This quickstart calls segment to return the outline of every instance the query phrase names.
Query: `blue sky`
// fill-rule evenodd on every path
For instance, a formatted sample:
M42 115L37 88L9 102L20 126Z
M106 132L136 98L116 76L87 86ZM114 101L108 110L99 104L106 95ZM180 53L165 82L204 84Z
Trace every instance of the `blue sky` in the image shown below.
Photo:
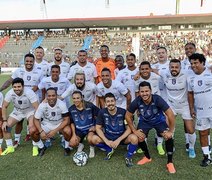
M77 18L100 17L105 17L128 16L139 16L148 15L152 12L154 15L175 14L175 0L109 0L110 4L108 8L104 5L106 0L46 0L46 6L48 19L63 18ZM43 14L41 10L40 0L0 0L0 20L16 20L39 19L43 19ZM180 14L185 14L212 13L212 0L204 0L204 5L201 9L200 4L200 0L181 0L180 7Z

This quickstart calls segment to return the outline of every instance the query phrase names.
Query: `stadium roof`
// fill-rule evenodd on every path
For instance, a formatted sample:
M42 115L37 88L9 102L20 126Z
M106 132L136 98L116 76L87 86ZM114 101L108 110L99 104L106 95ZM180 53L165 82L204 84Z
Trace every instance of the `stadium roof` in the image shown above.
M100 27L110 27L133 26L154 25L158 25L181 24L191 24L208 23L212 23L212 13L208 14L198 14L176 15L144 16L121 17L111 17L89 18L79 18L57 19L34 20L32 20L0 21L0 28L1 30L8 29L14 30L21 29L42 29L47 28L51 29L64 28L71 28Z

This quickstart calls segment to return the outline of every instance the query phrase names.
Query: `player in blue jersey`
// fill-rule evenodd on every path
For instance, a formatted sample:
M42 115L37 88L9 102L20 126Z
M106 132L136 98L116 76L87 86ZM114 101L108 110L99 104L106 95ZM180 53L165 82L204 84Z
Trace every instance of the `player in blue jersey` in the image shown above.
M126 165L129 167L133 165L132 162L132 154L133 156L135 150L137 149L138 139L136 135L132 134L130 129L127 125L125 119L126 110L122 108L116 106L116 100L115 96L111 93L107 93L104 98L106 108L100 110L98 116L96 124L96 131L97 135L92 136L92 143L98 147L103 149L106 151L107 155L105 159L105 160L109 160L114 152L114 148L115 150L119 145L120 144L129 144L128 148L128 152L125 158Z
M79 91L74 91L72 95L73 101L74 104L69 108L70 117L71 123L72 136L70 140L70 146L73 147L78 147L77 151L80 152L83 150L84 146L82 142L87 135L87 140L89 144L91 144L91 138L95 132L95 120L98 114L99 110L100 109L93 104L89 102L84 101L82 93ZM90 149L89 157L92 158L96 155L95 154L94 147L90 145Z
M172 137L174 132L175 124L175 117L173 112L167 103L158 95L152 94L151 87L150 83L144 81L139 84L139 95L130 105L126 114L126 119L131 130L136 135L139 142L138 145L143 151L145 156L136 164L141 165L145 164L152 161L149 153L145 139L148 135L149 130L153 128L157 131L158 136L162 136L165 140L165 144L167 153L168 160L167 164L167 168L170 173L175 173L176 171L172 161L173 151L173 139ZM139 120L138 125L136 130L133 121L133 115L136 111L138 109L139 116ZM166 121L166 115L167 119L168 123Z

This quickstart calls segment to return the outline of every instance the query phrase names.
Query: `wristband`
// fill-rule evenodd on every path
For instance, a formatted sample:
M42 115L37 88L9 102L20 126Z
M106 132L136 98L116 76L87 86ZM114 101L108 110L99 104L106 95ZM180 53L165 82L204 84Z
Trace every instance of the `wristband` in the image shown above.
M38 133L41 134L44 130L43 129Z
M7 122L7 120L2 120L3 122Z

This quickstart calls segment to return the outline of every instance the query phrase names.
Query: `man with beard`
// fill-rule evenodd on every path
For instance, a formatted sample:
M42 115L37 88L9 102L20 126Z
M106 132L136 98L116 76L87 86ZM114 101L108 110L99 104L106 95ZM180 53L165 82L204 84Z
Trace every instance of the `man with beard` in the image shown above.
M131 97L132 102L135 98L135 90L134 77L138 72L139 71L135 64L136 62L136 58L135 54L131 53L125 58L127 58L126 63L127 63L127 67L124 69L120 71L119 72L117 78L116 76L116 80L124 84L126 88L127 87L130 91Z
M54 61L49 64L49 73L51 69L52 64L53 65L58 65L60 66L60 70L61 72L60 76L67 77L68 73L70 69L70 67L69 63L63 61L65 60L62 59L63 55L62 50L63 49L58 48L54 49Z
M34 112L37 108L38 106L38 102L36 94L30 89L24 87L24 80L20 78L15 78L12 82L12 89L6 93L2 108L2 115L3 121L2 128L7 147L5 150L1 155L6 155L10 153L13 153L15 149L14 149L11 137L11 128L20 121L25 118L28 120L29 124L29 130L31 135L33 131L35 127L34 128L33 118ZM10 102L12 102L14 106L14 108L12 112L9 116L9 118L7 118L7 110L9 106ZM35 144L33 141L33 145Z
M195 158L196 156L194 149L195 142L196 140L196 136L194 126L194 122L190 114L189 106L188 101L188 87L187 80L188 76L185 72L185 71L181 70L181 65L180 61L176 59L172 59L169 64L169 71L165 72L166 73L161 74L163 82L164 82L167 90L167 99L168 99L167 103L169 104L175 115L179 114L182 116L186 130L187 133L188 131L189 149L189 158Z
M69 142L71 135L71 130L69 124L70 122L68 110L65 103L58 99L57 96L57 91L55 88L51 87L47 89L47 102L42 102L38 107L38 108L35 113L34 118L34 122L36 129L33 133L32 137L37 146L34 147L34 152L38 152L33 154L33 156L40 155L38 156L43 156L46 149L45 145L43 144L42 140L46 140L51 138L55 136L58 132L62 133L65 139L65 143L64 154L65 156L69 155L70 150L69 147Z
M86 79L86 82L92 82L96 83L97 81L97 74L96 69L94 65L94 64L91 63L87 61L87 52L84 50L80 50L78 53L78 60L76 64L72 66L71 67L69 71L69 73L67 77L70 81L74 78L75 74L79 71L83 71L85 75Z
M132 161L132 157L137 147L138 141L136 135L132 134L130 129L127 125L125 118L126 110L116 106L116 101L115 96L111 93L107 93L104 98L105 102L106 108L104 108L99 111L97 120L96 125L96 131L97 135L93 135L92 138L92 143L98 147L105 150L106 152L106 156L105 160L110 160L112 155L113 155L114 151L120 144L124 144L129 145L128 147L128 151L125 157L125 162L127 167L131 167L133 165Z
M101 108L105 108L104 99L105 94L110 92L115 96L116 100L117 106L122 108L125 109L128 107L131 102L131 98L130 91L120 82L116 80L112 80L111 73L111 71L107 68L103 68L101 74L102 83L101 81L97 86L97 96L98 96Z
M173 138L172 138L175 126L175 117L172 110L166 102L159 96L155 94L152 94L151 87L150 83L144 81L139 84L139 95L130 105L126 113L126 120L131 130L137 137L139 143L138 144L144 153L144 157L136 164L143 165L152 161L148 149L145 139L148 135L148 132L153 128L157 131L158 136L162 136L165 140L166 149L167 153L167 164L166 166L170 174L176 172L174 165L172 161L173 153ZM139 113L139 120L137 128L134 126L133 119L133 115L137 109ZM166 122L166 116L168 122Z
M73 86L72 83L61 96L62 99L69 97L73 92L77 90L78 91L82 92L85 101L87 101L93 103L93 104L98 106L98 101L96 95L97 97L97 88L95 84L91 82L86 82L85 80L85 76L84 72L77 72L74 77L74 82Z

